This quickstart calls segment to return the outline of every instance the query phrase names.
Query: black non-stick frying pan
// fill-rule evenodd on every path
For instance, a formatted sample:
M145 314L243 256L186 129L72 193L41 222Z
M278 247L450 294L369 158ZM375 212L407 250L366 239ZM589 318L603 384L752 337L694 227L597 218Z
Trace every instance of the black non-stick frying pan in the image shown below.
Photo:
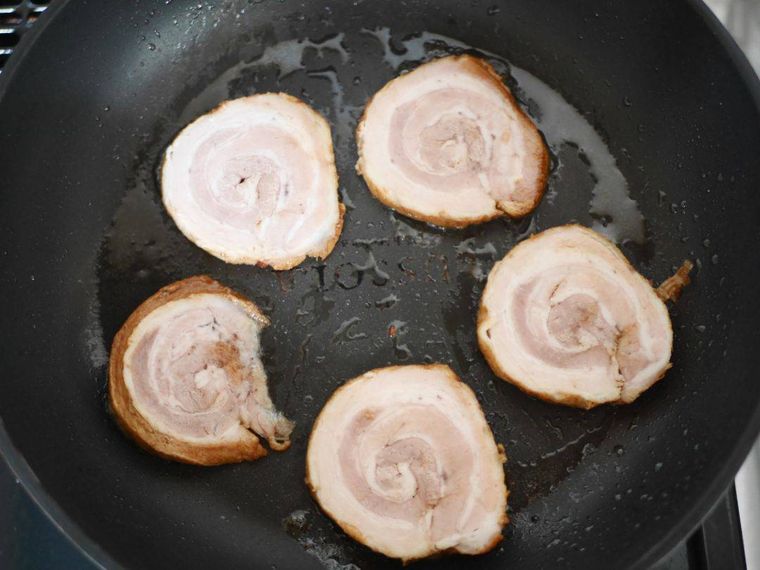
M305 447L313 419L336 386L367 369L396 362L447 361L476 391L498 440L507 446L511 523L499 548L479 558L451 557L414 564L419 568L615 568L648 566L688 534L729 483L760 427L760 295L760 88L745 59L701 2L688 0L590 1L529 0L337 1L250 0L59 1L25 39L0 81L0 448L41 507L97 561L106 566L144 568L288 568L328 567L394 568L398 565L351 541L320 513L303 483ZM645 276L659 282L686 257L698 264L692 284L671 312L675 329L674 366L665 379L631 405L584 411L543 404L494 377L478 351L473 328L477 303L490 265L527 234L573 220L616 234L623 250ZM106 352L117 329L136 306L161 286L192 274L208 274L256 300L273 319L263 339L274 401L298 423L292 449L254 462L207 469L172 463L144 453L120 432L106 408ZM501 220L460 231L443 231L396 216L373 199L352 168L356 158L352 130L365 101L388 80L427 58L471 46L490 56L549 141L553 155L549 193L529 220ZM224 99L274 89L300 96L331 121L347 218L342 238L331 257L284 273L225 264L195 247L180 234L161 206L155 172L164 148L183 125ZM645 218L643 238L624 196L628 192Z

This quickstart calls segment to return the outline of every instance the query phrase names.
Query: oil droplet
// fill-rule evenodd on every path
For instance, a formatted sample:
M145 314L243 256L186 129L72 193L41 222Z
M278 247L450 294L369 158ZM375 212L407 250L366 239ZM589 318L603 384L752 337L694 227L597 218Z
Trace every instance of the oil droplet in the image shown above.
M390 279L390 275L380 267L372 251L368 248L367 259L364 263L360 264L352 262L343 264L337 267L335 271L335 279L338 285L344 289L353 289L359 286L363 281L365 274L372 274L372 283L377 286L383 286L387 284Z
M284 530L292 537L297 538L301 536L306 529L307 531L309 527L308 516L308 512L305 510L295 510L282 520L282 525Z
M440 244L442 240L442 236L437 234L432 231L426 231L421 229L417 229L402 219L395 213L391 211L390 218L395 228L395 235L396 239L399 243L406 242L410 242L417 246L425 248L431 248ZM421 222L416 224L422 226ZM432 230L432 226L427 226Z
M243 61L228 69L205 86L203 90L195 97L183 111L179 119L180 124L187 123L209 110L223 101L231 97L231 85L250 72L269 67L274 67L277 71L280 80L297 71L305 69L304 56L307 50L313 49L320 58L327 51L337 53L343 63L348 63L349 55L344 45L344 33L339 33L316 42L308 39L288 40L266 47L261 55L251 61Z
M406 322L398 320L395 320L388 324L388 334L392 340L395 355L397 359L402 361L407 360L412 357L412 352L406 343L402 343L401 339L408 331Z
M399 300L398 296L394 294L390 294L382 299L375 302L375 306L382 309L387 309L392 307L397 304Z
M348 342L366 338L367 334L363 332L357 332L352 329L362 320L358 317L354 317L345 321L344 321L334 333L331 341L336 344L344 344Z

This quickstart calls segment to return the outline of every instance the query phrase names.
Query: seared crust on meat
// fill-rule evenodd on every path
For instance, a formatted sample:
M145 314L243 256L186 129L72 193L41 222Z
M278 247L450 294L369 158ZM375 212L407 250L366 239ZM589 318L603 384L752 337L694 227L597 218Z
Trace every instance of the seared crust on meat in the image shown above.
M269 263L265 262L257 262L258 266L266 267L268 266L277 271L288 270L300 265L307 257L323 260L327 258L333 250L339 239L343 228L346 209L343 203L339 203L339 219L336 224L333 236L325 243L324 248L320 251L311 252L308 256L295 257L285 261Z
M659 297L664 301L677 301L684 287L688 286L690 282L689 274L694 264L689 260L685 260L673 275L664 281L656 290Z
M420 556L406 556L394 553L382 548L355 523L346 519L330 505L325 503L324 498L311 470L314 451L317 446L316 435L321 432L332 431L333 427L328 425L335 419L330 417L330 404L348 396L351 391L375 376L405 372L412 374L416 371L427 371L435 373L445 380L449 387L461 393L462 402L477 402L476 396L472 389L453 372L450 367L442 364L423 364L419 365L400 365L381 368L370 371L348 381L337 389L330 397L323 407L313 425L308 444L305 482L311 494L320 507L347 535L378 553L399 558L405 563L429 557L436 557L447 554L460 553L471 555L480 554L490 551L504 538L498 530L477 549L473 549L468 545L469 550L457 545L449 548L433 549ZM489 447L480 451L493 460L493 464L502 464L506 461L502 445L494 445L493 450ZM497 524L499 529L504 527L509 521L506 511L506 500L509 494L503 478L503 471L499 469L504 492L504 509L499 512ZM487 433L484 437L493 442L493 433L483 417L483 425ZM336 433L336 447L342 434Z
M516 114L525 134L529 137L529 151L527 160L534 161L537 166L536 176L528 180L521 180L520 187L523 192L530 195L531 199L520 201L511 201L497 202L496 207L509 217L518 218L526 216L536 208L545 192L549 173L549 156L548 149L540 132L532 121L519 105L514 96L504 83L501 77L489 63L482 59L466 55L463 55L468 64L480 68L480 73L491 78L494 85L498 87Z
M342 231L345 206L337 200L338 178L330 128L328 123L321 115L300 99L285 93L262 93L242 98L225 101L209 112L196 119L181 130L165 153L162 160L160 176L162 188L162 200L167 210L181 232L192 242L212 255L232 264L248 264L271 268L275 270L288 270L300 264L307 258L325 259L331 253ZM232 251L207 237L206 232L186 220L179 202L176 197L171 197L167 191L170 178L167 174L170 161L173 157L172 148L184 137L191 137L194 130L199 129L212 118L235 112L245 106L284 105L292 105L294 111L293 116L299 115L310 122L310 134L315 140L314 145L320 149L320 163L327 177L324 186L328 191L330 201L335 199L333 214L337 210L333 230L320 241L307 250L301 250L284 255L266 251L266 243L257 249L261 251Z
M492 207L475 215L468 215L442 207L439 211L424 211L410 206L404 196L403 189L387 187L373 176L372 170L367 163L366 146L372 143L367 140L366 131L367 118L373 111L373 103L415 74L416 70L391 80L368 101L356 130L357 144L359 158L355 168L364 179L372 195L385 205L410 218L448 228L460 228L489 221L504 215L515 218L523 217L535 209L544 194L549 174L549 159L548 150L540 133L531 120L520 107L498 74L489 63L479 58L467 54L441 58L460 64L462 69L483 80L500 92L504 103L511 109L526 140L526 154L525 161L531 163L533 174L526 179L520 179L514 193L525 198L518 200L492 200ZM442 60L435 60L417 69L434 64Z
M203 294L220 295L240 305L250 317L265 327L270 322L255 304L241 295L206 276L195 276L165 286L139 306L130 316L115 336L112 346L109 363L109 399L110 407L120 427L145 449L167 459L199 465L213 465L254 460L267 454L258 437L250 431L244 431L242 436L235 440L204 443L190 442L161 431L137 409L124 379L125 354L130 344L132 334L141 321L155 310L167 303Z
M507 360L500 354L492 330L499 317L490 310L488 299L494 299L507 294L499 289L497 294L494 275L507 275L505 267L510 266L511 280L518 279L521 267L514 266L514 259L525 257L526 248L564 234L579 236L573 239L591 240L604 248L615 267L613 274L631 284L653 308L651 315L663 315L655 320L663 329L663 338L669 339L662 347L668 358L672 350L672 326L664 303L661 299L660 290L653 290L648 281L642 277L613 243L596 232L575 223L547 230L532 236L515 247L501 260L494 265L483 293L477 317L477 337L480 350L494 373L500 378L514 385L527 394L547 402L585 409L590 409L602 404L624 404L632 402L647 389L664 377L671 365L666 358L651 378L634 391L624 390L621 383L619 395L615 398L602 400L584 397L572 382L554 385L551 391L535 387L531 375L526 375L523 368L510 360L511 371L505 367ZM513 370L523 370L523 374L515 374ZM682 286L683 280L680 275L678 285ZM499 306L500 311L507 310ZM502 279L501 286L506 282Z

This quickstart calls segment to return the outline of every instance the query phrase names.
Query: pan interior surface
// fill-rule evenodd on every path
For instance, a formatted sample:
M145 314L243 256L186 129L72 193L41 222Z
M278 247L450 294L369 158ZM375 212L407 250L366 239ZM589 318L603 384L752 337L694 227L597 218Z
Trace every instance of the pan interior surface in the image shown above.
M23 456L37 480L27 482L43 503L51 500L65 512L63 527L74 525L118 564L129 567L396 568L396 564L346 538L318 509L304 485L304 456L312 422L332 392L346 380L376 366L421 362L447 362L476 392L498 442L506 446L511 521L502 543L488 555L419 562L418 567L607 568L612 555L618 568L652 562L696 525L733 475L757 428L760 387L751 373L760 367L757 294L760 265L749 257L759 250L760 124L756 87L705 18L688 2L567 3L544 0L492 2L198 2L90 3L71 0L50 15L52 19L5 78L0 94L0 135L7 142L0 156L0 289L2 293L0 417L16 454ZM575 220L612 236L643 275L659 283L686 257L697 263L692 284L671 312L675 336L673 370L632 405L583 411L559 407L530 398L493 375L477 349L474 318L488 271L515 244L535 232ZM168 462L141 451L118 430L106 407L107 350L117 330L137 305L167 283L195 274L207 274L253 299L273 320L261 337L273 401L296 425L291 449L251 463L205 469ZM367 99L393 77L435 56L466 51L491 60L544 135L553 155L548 192L535 214L518 221L500 220L462 230L445 231L398 216L373 199L353 168L357 158L353 132ZM225 264L187 242L162 208L156 172L164 149L184 125L224 100L265 91L283 91L304 99L330 121L343 201L348 210L341 239L330 257L281 272Z

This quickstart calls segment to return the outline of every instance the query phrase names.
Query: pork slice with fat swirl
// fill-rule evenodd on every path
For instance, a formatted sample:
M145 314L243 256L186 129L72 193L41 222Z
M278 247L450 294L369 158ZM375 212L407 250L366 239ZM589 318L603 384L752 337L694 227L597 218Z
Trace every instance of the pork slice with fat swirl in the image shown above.
M111 408L122 428L146 448L164 457L190 463L210 465L256 459L268 453L257 436L263 437L272 449L281 450L288 448L292 423L275 409L269 396L265 371L259 357L259 334L269 321L253 303L208 277L192 277L165 287L147 300L130 316L115 337L110 357L109 376L109 396Z
M331 252L340 234L344 209L337 197L338 181L329 126L323 118L300 100L282 93L268 93L229 101L191 123L176 138L166 151L161 176L162 195L165 206L181 231L195 244L227 262L265 265L277 269L290 269L309 256L323 258Z
M338 389L323 408L312 430L307 455L307 483L322 509L354 539L387 556L408 561L447 551L476 555L490 550L501 540L501 531L506 522L506 488L502 463L504 459L472 390L445 365L409 365L378 369L365 373Z
M524 216L536 207L544 191L548 170L548 152L539 132L517 103L494 69L485 61L469 55L446 57L424 64L415 70L391 81L372 98L357 129L358 158L357 169L363 176L373 194L383 203L413 218L447 227L460 227L488 220L501 215Z
M546 230L518 245L492 269L482 297L478 323L478 338L481 350L496 374L527 392L549 401L585 408L605 403L630 403L663 376L670 366L673 333L663 294L655 290L628 262L614 244L595 232L576 224ZM667 296L673 296L671 289L685 285L689 266L687 261L677 284L671 283Z

